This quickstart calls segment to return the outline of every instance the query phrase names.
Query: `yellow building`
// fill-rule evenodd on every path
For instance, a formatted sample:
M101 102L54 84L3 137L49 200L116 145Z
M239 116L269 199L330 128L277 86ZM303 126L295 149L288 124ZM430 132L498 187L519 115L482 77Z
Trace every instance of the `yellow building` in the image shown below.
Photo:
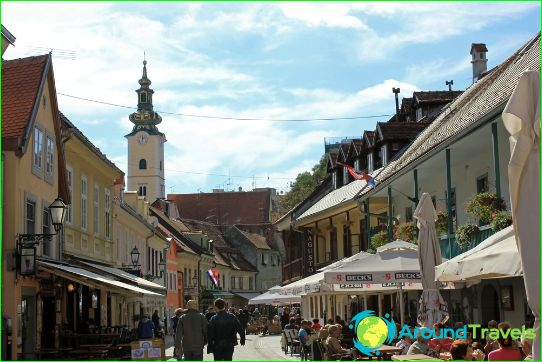
M17 240L23 234L30 235L30 243L39 242L35 246L36 259L59 259L61 235L53 236L49 241L38 238L36 234L53 234L48 207L58 196L66 202L70 202L66 181L64 154L62 146L61 132L51 54L2 62L2 192L3 198L2 247L2 305L3 329L11 325L10 345L2 350L2 359L33 359L36 348L43 346L55 347L60 327L56 306L63 292L54 278L44 278L32 262L32 257L18 258ZM29 276L21 276L21 271L29 272ZM39 333L43 330L49 333Z

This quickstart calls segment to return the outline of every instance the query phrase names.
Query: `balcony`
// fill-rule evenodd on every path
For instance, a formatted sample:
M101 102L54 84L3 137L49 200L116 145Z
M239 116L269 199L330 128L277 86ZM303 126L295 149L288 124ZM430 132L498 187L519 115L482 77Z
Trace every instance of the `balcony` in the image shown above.
M302 275L302 264L303 260L301 257L283 265L283 281L287 281L291 279Z
M440 242L441 254L443 258L450 259L471 249L475 247L494 233L490 225L480 226L479 232L474 239L471 240L469 244L463 247L458 244L455 239L455 234L451 236L449 241L447 235L440 236Z

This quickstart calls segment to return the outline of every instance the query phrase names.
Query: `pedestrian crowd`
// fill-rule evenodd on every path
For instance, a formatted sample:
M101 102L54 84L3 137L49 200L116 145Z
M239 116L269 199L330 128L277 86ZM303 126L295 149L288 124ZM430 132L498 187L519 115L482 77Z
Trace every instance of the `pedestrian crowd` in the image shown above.
M245 343L245 331L248 318L242 309L239 314L234 310L226 311L226 303L221 298L214 300L214 306L208 309L207 313L203 314L198 311L197 301L191 300L186 303L186 309L177 309L174 316L171 321L174 335L174 354L178 360L203 360L204 349L207 345L207 354L212 353L215 361L231 361L233 356L234 348L238 343L243 347Z

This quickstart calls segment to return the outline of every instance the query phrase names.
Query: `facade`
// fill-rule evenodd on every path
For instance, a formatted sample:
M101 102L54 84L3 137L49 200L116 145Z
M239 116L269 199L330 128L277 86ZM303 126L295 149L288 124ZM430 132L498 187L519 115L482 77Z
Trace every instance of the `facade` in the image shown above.
M282 270L280 253L276 250L272 249L265 237L259 234L251 233L241 230L235 226L231 226L224 234L225 238L231 246L239 250L243 250L243 257L258 270L256 277L255 286L248 289L264 292L276 285L281 283L281 270Z
M212 193L182 194L168 194L167 199L175 202L177 206L181 218L186 219L205 221L217 225L256 224L263 224L271 222L272 203L272 196L276 191L273 189L265 189L260 191L238 192L225 192L222 190L216 190Z
M2 310L3 326L11 326L11 335L3 335L2 359L33 358L35 349L41 346L54 346L58 342L61 320L55 318L55 305L62 298L63 290L53 280L35 273L37 266L29 259L32 270L26 270L27 265L18 254L18 240L22 234L30 235L30 242L35 243L35 254L38 259L59 259L61 255L62 235L54 235L49 238L38 238L36 234L54 234L50 219L48 207L58 196L69 205L70 197L66 181L64 152L62 143L61 124L58 114L54 76L51 54L2 62L2 182L3 210L10 210L2 215L2 286L12 288L10 293L2 293ZM21 272L29 272L29 276L22 276Z
M314 254L317 268L333 260L328 254L341 258L347 255L344 241L360 233L366 233L369 242L376 231L388 232L388 240L393 237L395 227L411 220L413 210L422 191L431 194L437 210L447 212L448 232L441 236L441 250L444 257L450 258L465 250L459 248L455 240L455 231L458 226L466 223L469 218L462 205L479 192L490 192L509 201L507 167L510 156L508 135L502 123L501 113L523 70L540 70L539 34L502 64L487 74L447 106L407 147L385 166L373 173L376 183L376 188L368 187L364 181L353 181L329 193L301 214L292 222L295 228L306 231L311 238L305 238L305 245L314 240L315 247ZM514 307L510 309L499 305L502 296L496 282L485 281L474 287L442 292L450 307L452 321L461 320L465 322L496 320L507 320L513 323L522 323L530 318L531 314L526 306L526 295L519 277L500 281L501 286L509 286L513 291ZM333 297L315 294L305 296L302 308L310 311L308 317L328 318L338 313L345 318L349 317L352 298L346 294ZM397 304L391 296L374 295L367 299L366 308L372 309L397 311ZM408 292L406 307L410 313L415 313L419 296L417 292ZM468 247L473 247L493 233L486 225ZM375 142L376 134L366 138L366 142Z
M157 199L165 197L164 154L164 144L166 141L165 135L158 130L157 126L162 120L160 115L153 110L152 96L154 92L150 87L151 81L147 77L146 60L143 63L143 73L142 77L139 81L140 87L136 92L138 96L138 105L137 112L131 114L129 118L134 125L132 132L125 136L128 141L128 190L136 190L139 196L143 196L151 203Z

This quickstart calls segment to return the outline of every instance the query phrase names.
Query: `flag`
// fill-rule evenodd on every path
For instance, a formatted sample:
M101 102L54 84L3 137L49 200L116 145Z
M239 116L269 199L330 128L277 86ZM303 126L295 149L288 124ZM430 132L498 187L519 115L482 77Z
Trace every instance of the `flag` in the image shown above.
M367 174L363 172L358 173L354 168L346 164L340 163L342 162L337 162L337 164L342 166L346 168L350 175L356 180L362 180L366 181L366 183L374 188L375 186L375 182L374 178Z
M220 274L217 268L213 266L212 268L207 271L207 275L211 281L214 287L218 287L220 278Z

